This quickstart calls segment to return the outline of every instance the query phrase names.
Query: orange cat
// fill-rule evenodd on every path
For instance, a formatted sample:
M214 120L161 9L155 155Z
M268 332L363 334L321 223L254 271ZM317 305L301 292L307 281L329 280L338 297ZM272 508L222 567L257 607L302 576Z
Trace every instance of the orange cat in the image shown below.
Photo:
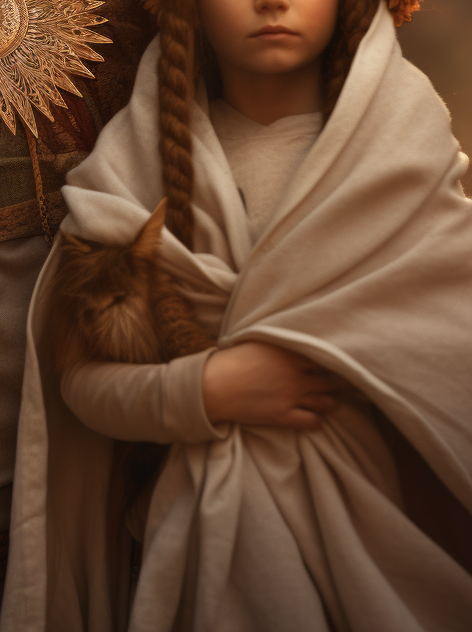
M169 275L159 270L158 258L159 242L165 216L165 198L157 208L132 244L125 246L109 246L78 238L63 232L60 246L60 259L52 290L54 301L53 327L56 349L56 365L60 373L68 371L76 364L94 360L139 363L159 363L203 350L211 346L212 341L197 321L192 307L179 291Z

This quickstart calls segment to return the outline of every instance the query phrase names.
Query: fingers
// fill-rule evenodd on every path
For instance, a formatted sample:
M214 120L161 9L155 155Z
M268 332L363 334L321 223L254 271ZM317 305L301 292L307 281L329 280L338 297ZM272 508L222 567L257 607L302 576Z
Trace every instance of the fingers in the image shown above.
M322 416L309 410L306 410L302 408L293 408L288 414L284 424L280 424L290 428L303 431L316 430L320 428L324 420Z
M307 431L318 430L322 425L325 420L323 416L312 411L302 408L293 408L285 414L278 417L272 416L268 418L260 416L254 419L247 418L243 421L238 422L244 427L275 427L303 431Z
M300 387L303 392L324 393L331 393L337 391L346 389L345 383L349 388L353 388L345 380L335 375L314 375L310 373L304 373L300 383Z
M310 411L316 414L324 414L333 411L338 405L338 401L336 398L325 395L321 395L317 393L308 393L299 398L295 407Z

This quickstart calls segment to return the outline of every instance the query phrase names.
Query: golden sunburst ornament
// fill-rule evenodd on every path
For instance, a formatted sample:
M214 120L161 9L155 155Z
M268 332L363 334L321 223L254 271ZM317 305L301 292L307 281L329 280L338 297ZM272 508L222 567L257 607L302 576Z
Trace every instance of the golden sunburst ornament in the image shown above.
M37 137L37 130L32 105L53 121L50 104L67 108L58 88L82 96L69 77L73 75L95 78L80 60L103 61L103 57L94 51L88 44L112 43L110 39L86 28L102 24L108 20L90 12L104 4L104 0L0 0L0 116L12 132L16 133L15 109L32 133Z

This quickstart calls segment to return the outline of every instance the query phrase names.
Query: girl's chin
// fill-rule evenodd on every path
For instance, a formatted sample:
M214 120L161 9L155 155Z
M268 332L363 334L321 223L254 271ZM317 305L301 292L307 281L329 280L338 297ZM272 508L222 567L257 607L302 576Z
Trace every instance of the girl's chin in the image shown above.
M295 62L292 60L279 59L266 59L257 64L253 64L250 68L246 69L252 74L256 74L262 76L266 75L269 76L281 74L289 74L297 71L309 64L304 63L300 61Z

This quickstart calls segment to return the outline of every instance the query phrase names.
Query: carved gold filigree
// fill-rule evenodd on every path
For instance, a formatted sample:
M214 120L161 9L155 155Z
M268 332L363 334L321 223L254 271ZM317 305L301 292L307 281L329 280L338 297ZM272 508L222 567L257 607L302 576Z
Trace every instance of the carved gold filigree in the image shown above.
M67 107L58 89L82 96L69 75L76 75L91 78L95 77L80 60L103 61L103 57L94 51L88 44L112 43L110 39L86 28L102 24L108 20L91 12L105 3L98 0L0 0L0 116L12 132L16 133L16 122L15 109L35 136L37 132L33 106L43 113L50 121L54 120L50 107L50 103L62 107Z

